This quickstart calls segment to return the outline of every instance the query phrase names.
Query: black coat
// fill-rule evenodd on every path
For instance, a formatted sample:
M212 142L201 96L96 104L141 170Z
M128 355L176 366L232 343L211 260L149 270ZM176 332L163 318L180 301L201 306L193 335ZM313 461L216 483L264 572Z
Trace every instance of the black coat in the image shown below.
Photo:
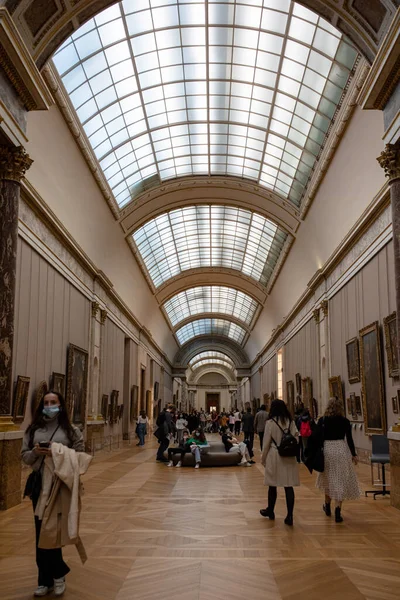
M254 433L254 416L250 413L245 413L242 417L242 426L243 432L247 434L252 433Z

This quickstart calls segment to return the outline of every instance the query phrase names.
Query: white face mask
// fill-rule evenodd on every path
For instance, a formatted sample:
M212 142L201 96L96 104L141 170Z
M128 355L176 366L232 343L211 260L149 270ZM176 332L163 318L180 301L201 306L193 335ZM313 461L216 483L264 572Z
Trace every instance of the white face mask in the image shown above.
M49 407L44 407L42 413L46 416L50 418L55 417L60 411L60 406L47 406Z

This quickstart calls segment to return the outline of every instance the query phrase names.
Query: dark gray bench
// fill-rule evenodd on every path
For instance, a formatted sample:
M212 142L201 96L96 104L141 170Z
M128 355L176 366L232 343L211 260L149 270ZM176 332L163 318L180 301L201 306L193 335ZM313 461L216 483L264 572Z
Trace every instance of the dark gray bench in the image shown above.
M226 466L238 465L242 458L240 452L226 452L224 444L221 442L210 442L210 448L207 453L201 455L201 467ZM182 466L189 466L194 467L195 463L194 455L191 453L186 453L183 461ZM175 454L171 457L175 465L180 459L180 454ZM167 451L165 455L167 458Z

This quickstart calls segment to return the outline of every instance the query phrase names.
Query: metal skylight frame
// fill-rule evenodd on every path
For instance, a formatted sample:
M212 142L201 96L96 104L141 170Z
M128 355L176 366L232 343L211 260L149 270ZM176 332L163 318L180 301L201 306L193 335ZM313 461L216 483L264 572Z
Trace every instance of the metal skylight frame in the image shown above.
M231 369L235 369L235 365L231 358L226 354L222 352L218 351L203 351L191 358L188 364L194 369L197 368L197 363L201 362L205 362L212 363L216 361L214 360L219 360L229 365Z
M118 204L121 208L145 188L171 178L188 175L230 175L250 179L288 198L298 206L357 58L357 51L327 22L301 5L285 0L243 0L234 2L154 0L126 0L107 9L86 23L68 39L54 56L54 61Z
M205 319L198 319L186 324L176 331L176 336L180 345L184 344L188 341L198 336L205 335L214 335L223 336L231 339L241 345L243 342L247 332L240 326L228 320L215 318L207 318Z
M211 361L206 359L198 362L193 368L194 371L199 369L205 366L211 366L209 367L217 366L221 366L228 370L233 372L233 368L231 364L222 360L218 359L215 359Z
M236 207L213 205L196 205L173 210L158 216L149 221L132 235L133 240L152 281L156 289L171 278L187 270L204 267L222 267L237 270L266 286L272 274L288 235L274 223L257 213Z
M243 322L245 326L250 326L253 320L256 311L259 305L252 297L236 289L225 286L197 286L178 293L164 303L163 307L173 327L176 327L182 321L189 317L198 315L202 313L211 313L226 314L235 318Z

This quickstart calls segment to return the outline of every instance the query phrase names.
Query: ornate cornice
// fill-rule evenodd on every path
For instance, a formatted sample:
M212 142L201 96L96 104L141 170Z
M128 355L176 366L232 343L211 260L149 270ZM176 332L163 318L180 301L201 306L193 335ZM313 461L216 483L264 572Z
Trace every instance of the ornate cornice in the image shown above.
M0 146L0 180L14 181L15 182L20 183L21 179L30 167L33 161L22 146L14 147Z
M380 155L377 159L378 163L384 170L386 177L388 177L390 183L391 182L400 178L400 144L386 144L385 149Z
M36 103L29 92L25 84L14 66L2 44L0 44L0 66L1 66L25 107L29 111L35 110L38 108Z

